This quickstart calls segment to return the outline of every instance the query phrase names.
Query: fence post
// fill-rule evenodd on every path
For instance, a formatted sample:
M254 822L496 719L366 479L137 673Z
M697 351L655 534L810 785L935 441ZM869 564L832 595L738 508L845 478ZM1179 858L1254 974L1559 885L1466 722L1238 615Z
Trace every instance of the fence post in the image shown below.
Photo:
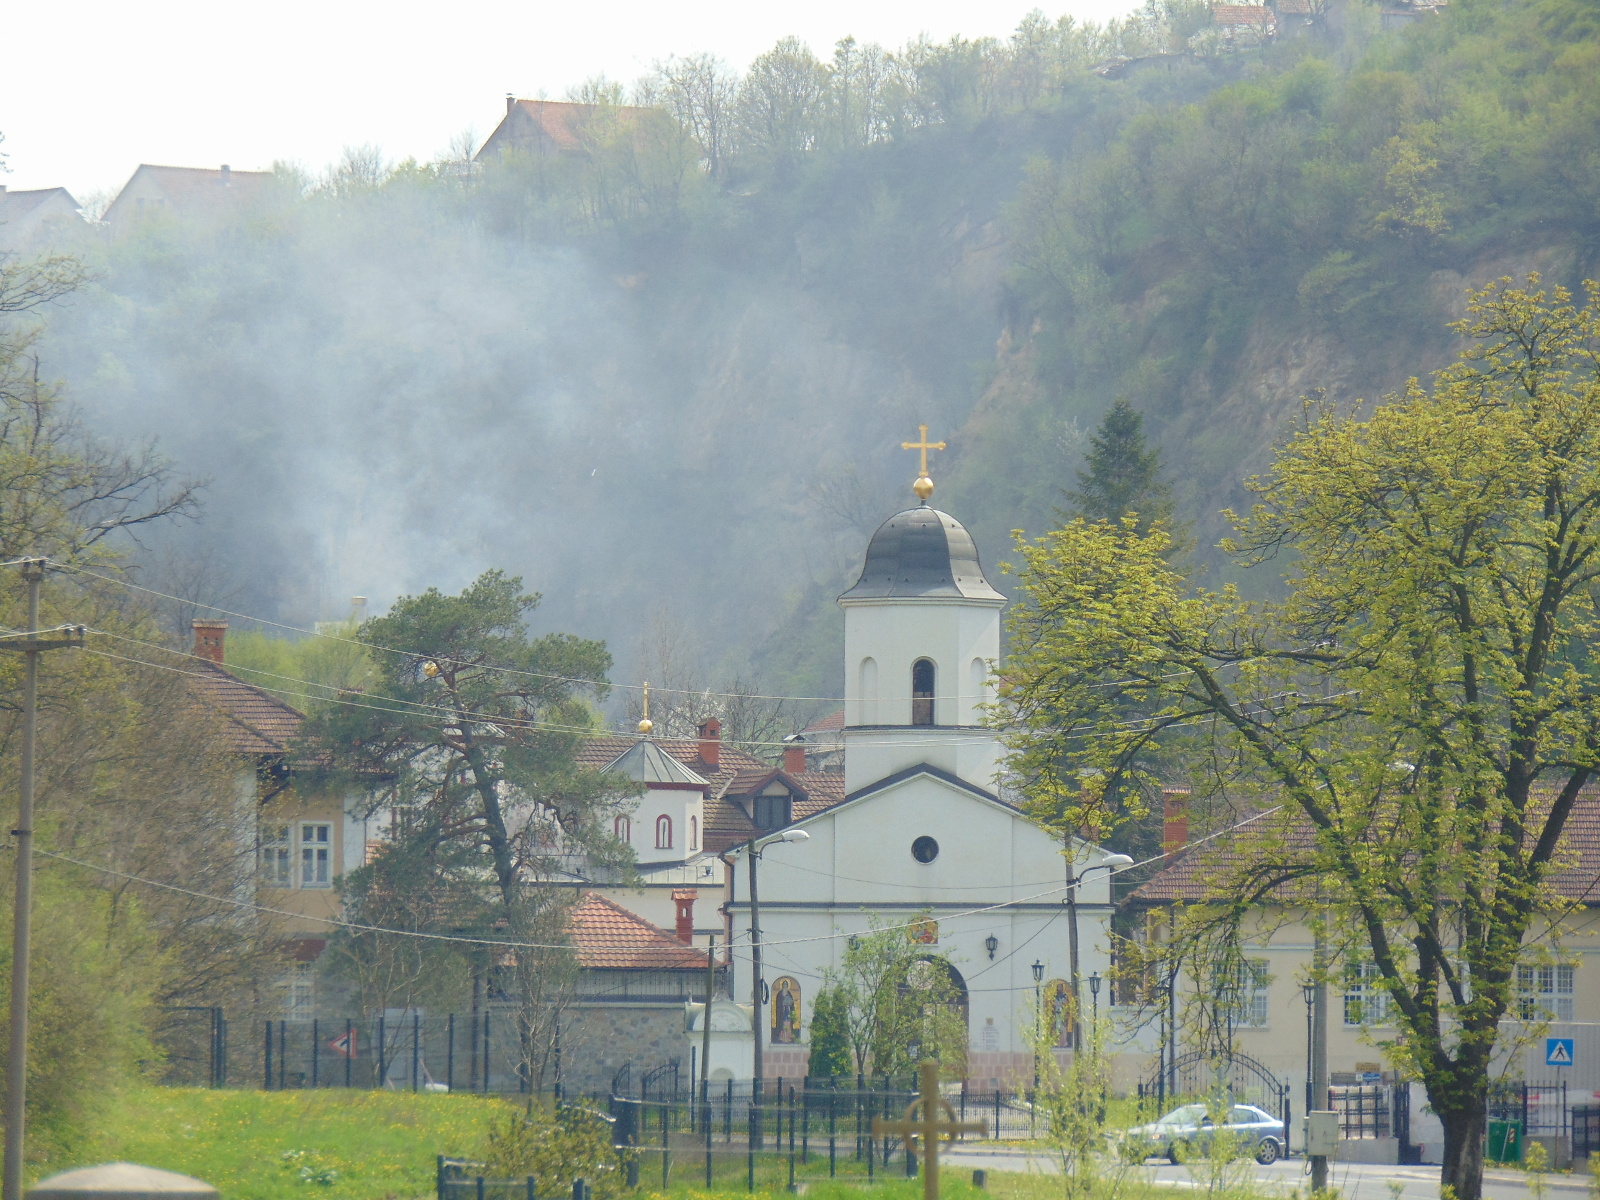
M526 1177L526 1200L537 1200L535 1177L530 1175Z
M713 1116L712 1103L709 1098L709 1080L707 1079L702 1089L703 1101L703 1111L702 1116L705 1164L705 1185L708 1191L713 1187Z
M272 1022L268 1019L265 1023L265 1037L263 1057L263 1090L271 1090L272 1086Z
M483 1175L476 1176L476 1200L484 1200L485 1192L485 1183Z
M346 1032L344 1074L344 1084L347 1089L352 1086L352 1067L356 1052L353 1021L346 1019Z
M828 1130L829 1144L829 1179L836 1177L836 1149L837 1077L831 1077L830 1082L830 1090L828 1098L829 1126Z
M1001 1137L1001 1094L1000 1089L996 1088L994 1092L995 1136L997 1142Z
M661 1110L662 1159L662 1185L663 1191L669 1190L670 1184L670 1104L663 1102Z
M809 1116L811 1108L810 1094L811 1090L810 1086L811 1078L808 1074L803 1080L801 1096L801 1162L809 1164Z
M592 1200L592 1188L588 1180L581 1178L574 1180L572 1191L572 1200Z
M446 1082L447 1090L453 1094L454 1035L454 1012L448 1014L447 1023L447 1078ZM530 1200L536 1199L530 1196Z
M867 1150L867 1171L869 1182L875 1178L875 1161L877 1149L877 1140L869 1121L868 1125ZM877 1114L879 1098L877 1092L873 1090L868 1100L868 1111L874 1118Z
M747 1192L755 1192L755 1151L757 1132L758 1110L756 1105L752 1103L749 1107L747 1117ZM760 1036L759 1030L756 1036Z
M436 1156L436 1200L444 1200L444 1165L445 1157L442 1153Z
M287 1024L286 1020L280 1020L279 1025L278 1050L278 1064L279 1078L278 1083L280 1091L286 1087L286 1066Z
M483 1092L488 1093L490 1085L490 1012L486 1009L483 1015L483 1037L482 1041L483 1059Z
M320 1036L318 1019L314 1018L312 1025L312 1086L315 1090L320 1084L319 1072Z
M792 1194L795 1189L796 1116L795 1109L795 1086L791 1080L789 1087L789 1141L788 1164L788 1189Z
M733 1081L731 1077L726 1081L725 1110L724 1115L725 1139L728 1143L732 1144L732 1135Z
M380 1089L385 1088L387 1081L387 1067L386 1026L385 1018L381 1013L378 1020L378 1078L375 1086Z
M413 1007L412 1036L411 1075L411 1089L414 1093L419 1090L419 1083L418 1079L420 1060L420 1013Z

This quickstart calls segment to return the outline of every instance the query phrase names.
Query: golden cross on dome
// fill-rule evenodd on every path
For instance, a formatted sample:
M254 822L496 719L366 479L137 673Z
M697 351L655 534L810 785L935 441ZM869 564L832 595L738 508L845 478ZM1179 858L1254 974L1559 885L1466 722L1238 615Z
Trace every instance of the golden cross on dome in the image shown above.
M897 1135L903 1138L908 1153L921 1153L924 1200L938 1200L938 1149L940 1138L950 1142L957 1133L985 1133L988 1125L983 1121L959 1122L951 1105L939 1095L937 1065L929 1060L920 1066L920 1094L904 1111L902 1121L886 1121L875 1116L872 1126L873 1136Z
M930 443L927 439L927 424L919 425L920 437L918 443L902 442L902 448L906 450L918 450L920 454L920 465L919 476L913 485L913 491L924 503L935 489L928 472L927 451L932 450L946 450L946 442Z

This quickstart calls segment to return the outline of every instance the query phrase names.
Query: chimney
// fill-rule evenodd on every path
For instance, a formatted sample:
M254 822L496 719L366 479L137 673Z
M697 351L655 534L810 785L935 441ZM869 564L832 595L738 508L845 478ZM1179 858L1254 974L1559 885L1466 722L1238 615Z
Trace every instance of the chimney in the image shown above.
M229 186L231 182L231 169L229 164L223 163L220 169L221 181L221 185L225 187Z
M693 945L693 908L698 895L697 889L673 890L672 897L675 906L676 934L679 941L686 945Z
M796 734L787 739L784 747L783 764L783 771L791 776L806 773L806 750L804 740L800 735Z
M1190 788L1181 786L1169 786L1162 789L1164 815L1162 848L1165 862L1170 863L1188 842L1188 807Z
M350 598L352 613L352 620L359 625L366 620L368 598L364 596L353 596Z
M511 115L515 107L516 101L513 93L508 92L506 95L506 110L507 116Z
M719 720L713 717L708 719L699 726L699 757L709 768L720 769L720 741L721 725Z
M229 622L223 620L196 619L191 622L194 633L194 642L193 655L219 665L223 663L224 655L224 641Z

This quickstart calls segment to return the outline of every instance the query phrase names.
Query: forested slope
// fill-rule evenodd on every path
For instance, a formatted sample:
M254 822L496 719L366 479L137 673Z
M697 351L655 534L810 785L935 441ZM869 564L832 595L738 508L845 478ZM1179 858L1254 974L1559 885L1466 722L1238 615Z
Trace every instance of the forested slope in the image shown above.
M699 59L666 63L631 99L665 106L659 127L603 119L625 97L600 80L582 95L601 114L583 155L560 160L386 165L369 151L314 180L284 168L277 199L237 221L206 228L169 225L94 247L99 293L54 317L46 362L108 432L157 433L183 467L212 477L203 537L213 548L211 582L244 609L298 621L337 614L344 596L459 586L489 564L520 572L546 599L541 619L612 643L622 678L711 683L738 675L809 695L837 694L839 625L832 600L874 524L906 498L911 466L897 446L923 420L950 442L937 499L972 525L990 563L1003 556L1006 530L1049 522L1091 430L1117 395L1130 398L1163 451L1203 563L1243 477L1315 388L1342 399L1376 394L1446 358L1448 321L1467 283L1536 268L1565 283L1600 272L1600 37L1593 8L1575 0L1458 0L1441 13L1384 31L1374 6L1333 3L1312 27L1264 46L1226 45L1203 6L1173 4L1106 31L1030 17L1010 43L913 44L893 53L843 43L826 63L786 43L737 80Z

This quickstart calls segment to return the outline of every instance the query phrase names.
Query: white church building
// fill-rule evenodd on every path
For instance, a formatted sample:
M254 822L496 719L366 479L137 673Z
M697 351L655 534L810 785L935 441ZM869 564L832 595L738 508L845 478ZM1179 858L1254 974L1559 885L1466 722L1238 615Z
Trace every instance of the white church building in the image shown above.
M872 537L858 582L839 598L845 621L844 797L756 837L763 982L760 1037L765 1078L804 1076L813 998L831 970L838 970L850 935L930 914L931 921L906 933L951 964L967 998L969 1083L981 1089L1023 1082L1034 1070L1031 1031L1035 1001L1063 994L1071 977L1071 931L1076 919L1084 1009L1092 1003L1087 980L1107 976L1112 868L1126 859L1076 839L1070 847L1024 817L999 780L1000 745L982 719L999 659L1002 596L985 577L973 538L956 519L924 501L887 519ZM727 848L723 908L732 942L731 993L740 1005L753 1004L748 846ZM1069 871L1079 876L1075 907L1067 904ZM932 491L926 477L918 480L920 496Z

